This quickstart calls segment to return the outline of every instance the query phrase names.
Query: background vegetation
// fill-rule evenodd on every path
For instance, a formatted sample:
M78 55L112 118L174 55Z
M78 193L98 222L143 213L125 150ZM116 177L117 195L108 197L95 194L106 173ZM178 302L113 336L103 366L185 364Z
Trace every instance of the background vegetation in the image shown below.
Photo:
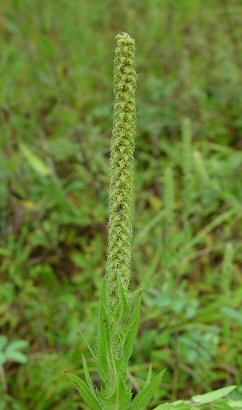
M84 350L75 322L85 331L91 340L96 335L97 305L105 265L108 174L112 113L112 74L115 34L127 30L137 41L138 103L138 125L136 159L136 209L133 272L134 284L143 283L145 289L142 310L142 323L130 369L130 375L135 390L144 383L144 377L151 361L155 372L166 366L167 371L156 400L181 398L229 384L240 384L242 365L241 355L242 293L240 271L242 259L241 222L241 155L242 105L241 82L242 57L240 24L242 9L240 0L156 0L152 1L108 0L2 0L0 7L1 56L0 97L1 132L0 137L0 269L1 275L0 298L0 344L1 410L67 410L86 409L62 372L66 369L81 373L81 354ZM90 358L88 365L91 370L96 371Z

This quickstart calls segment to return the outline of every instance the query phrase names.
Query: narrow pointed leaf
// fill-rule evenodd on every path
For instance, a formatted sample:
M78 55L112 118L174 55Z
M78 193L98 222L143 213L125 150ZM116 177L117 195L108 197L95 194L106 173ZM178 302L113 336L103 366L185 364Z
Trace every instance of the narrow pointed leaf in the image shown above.
M140 298L141 298L143 290L142 286L141 288L138 289L130 293L129 292L128 298L129 296L129 301L131 304L131 306L135 306L135 305L139 299Z
M103 304L101 304L100 311L99 330L99 346L101 355L107 359L107 362L109 358L108 356L110 341L110 329L107 315Z
M130 409L131 410L145 410L148 404L151 400L156 392L156 391L160 384L164 374L165 370L164 368L157 376L156 375L153 379L135 398L131 404Z
M87 346L89 350L91 355L93 358L94 359L96 360L96 356L93 350L87 340L83 333L80 329L76 323L76 326L81 336L81 338L83 342L83 344Z
M73 381L81 395L86 402L90 407L93 410L102 410L102 409L96 397L86 384L86 383L82 381L79 377L71 373L67 372L66 372L69 378Z
M124 320L128 317L128 316L130 309L128 302L126 298L122 282L119 276L118 279L118 287L119 305L119 310L120 308L119 317Z
M127 409L131 399L131 389L127 389L121 377L119 375L118 386L118 400L119 408L122 409Z
M100 371L104 377L104 375L109 376L113 372L115 368L115 364L113 356L112 348L111 327L104 305L101 303L100 311L99 330L99 351L98 362L100 366Z
M87 384L90 389L93 393L94 395L95 393L95 392L91 379L88 369L86 361L84 355L82 355L82 360L84 372Z
M150 364L148 373L146 378L146 382L145 383L144 388L151 382L152 374L152 365Z
M130 321L127 325L125 331L126 335L124 345L123 354L123 358L125 362L128 362L133 350L135 339L135 338L137 334L140 322L140 313L141 297L139 297L134 308L132 312Z

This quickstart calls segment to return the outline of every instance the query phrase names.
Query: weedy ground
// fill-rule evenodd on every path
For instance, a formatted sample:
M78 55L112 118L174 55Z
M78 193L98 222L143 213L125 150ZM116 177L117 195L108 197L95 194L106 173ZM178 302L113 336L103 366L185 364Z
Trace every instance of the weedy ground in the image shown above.
M0 145L0 225L1 229L0 262L0 326L7 345L2 347L1 398L0 409L77 410L80 397L73 395L62 371L80 372L81 353L86 352L74 322L92 338L96 332L97 303L105 264L109 143L112 114L112 82L113 39L117 32L126 30L137 39L138 105L138 129L136 145L136 213L134 239L133 281L135 285L142 282L145 287L141 326L130 368L130 375L135 391L143 382L151 361L155 372L166 366L167 371L154 402L164 399L181 398L229 384L241 384L241 247L241 127L241 84L240 1L181 1L129 2L59 0L55 3L45 0L2 1L0 7L1 53L0 110L1 122ZM18 339L17 349L7 357L6 347ZM87 367L95 372L91 358Z

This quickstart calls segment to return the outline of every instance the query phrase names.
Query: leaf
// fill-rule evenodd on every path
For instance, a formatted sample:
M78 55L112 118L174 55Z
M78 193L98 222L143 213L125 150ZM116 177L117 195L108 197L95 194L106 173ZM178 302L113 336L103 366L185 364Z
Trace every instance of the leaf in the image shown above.
M221 308L221 310L222 314L227 316L232 319L236 321L240 324L242 324L242 310L236 310L225 306Z
M147 375L144 387L145 387L151 382L152 376L152 365L150 362L149 370L147 374Z
M96 397L86 384L77 376L72 373L68 372L65 372L72 381L73 381L81 395L86 402L91 408L93 410L102 410L102 409Z
M104 305L101 303L100 311L99 326L99 336L98 340L99 344L99 353L98 360L100 373L103 379L105 380L110 377L110 373L113 373L115 369L115 364L113 356L112 348L111 327Z
M51 170L43 160L38 156L32 152L32 150L24 144L20 144L20 150L24 156L31 167L41 176L48 176L52 174L52 172Z
M198 408L190 404L187 403L187 402L180 400L175 402L169 403L165 403L156 407L154 410L174 410L172 409L181 410L194 410Z
M118 275L118 291L119 301L118 305L119 311L119 317L121 320L125 320L128 316L130 310L129 305L126 298L123 286L123 284L120 277Z
M28 360L26 355L23 353L19 351L19 349L24 348L25 348L28 346L28 342L23 340L15 340L8 345L6 349L5 354L6 359L15 361L15 362L23 364L27 363Z
M225 388L218 389L214 391L200 395L197 395L192 397L192 402L193 400L194 404L207 404L220 399L232 392L237 386L233 385L234 386L223 387Z
M9 351L23 349L27 347L28 347L28 342L24 340L16 340L12 342L11 342L8 346L7 350Z
M80 329L76 323L76 326L81 336L81 338L83 342L83 344L85 344L88 348L92 357L94 358L92 359L96 359L96 356L93 350L85 337L83 333Z
M82 355L82 360L84 372L87 384L88 384L88 386L93 393L94 395L95 393L95 392L91 379L88 369L86 361L84 355Z
M154 377L152 381L137 395L132 402L130 408L130 410L144 410L156 392L156 391L160 384L162 379L165 372L164 368L158 375Z
M228 401L224 400L218 400L220 401L216 401L213 405L212 403L212 410L234 410L234 407L231 407L228 403Z
M27 363L28 359L26 355L21 352L20 352L16 350L9 350L7 349L5 353L5 355L8 360L12 360L18 363L23 364Z
M233 408L231 409L239 409L241 410L242 408L242 400L228 400L228 404Z
M109 358L110 341L110 330L108 318L104 307L103 303L101 303L100 310L99 330L99 342L100 354L108 360Z
M6 336L2 335L0 337L0 350L2 350L6 345L8 341L8 338Z
M127 409L131 399L131 390L129 389L127 390L125 385L123 381L121 376L119 374L118 379L118 384L117 401L120 409Z
M125 329L125 339L123 351L123 360L127 363L132 353L136 336L139 328L140 320L140 310L141 300L141 296L139 293L139 296L137 300L133 310L131 314L131 318Z

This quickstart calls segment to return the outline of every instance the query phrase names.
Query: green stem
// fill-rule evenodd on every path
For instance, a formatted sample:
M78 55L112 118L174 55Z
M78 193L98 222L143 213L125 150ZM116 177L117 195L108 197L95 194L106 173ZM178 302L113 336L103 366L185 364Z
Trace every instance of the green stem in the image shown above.
M0 365L0 379L2 383L3 391L4 392L8 391L7 390L7 384L6 380L5 373L3 365Z

